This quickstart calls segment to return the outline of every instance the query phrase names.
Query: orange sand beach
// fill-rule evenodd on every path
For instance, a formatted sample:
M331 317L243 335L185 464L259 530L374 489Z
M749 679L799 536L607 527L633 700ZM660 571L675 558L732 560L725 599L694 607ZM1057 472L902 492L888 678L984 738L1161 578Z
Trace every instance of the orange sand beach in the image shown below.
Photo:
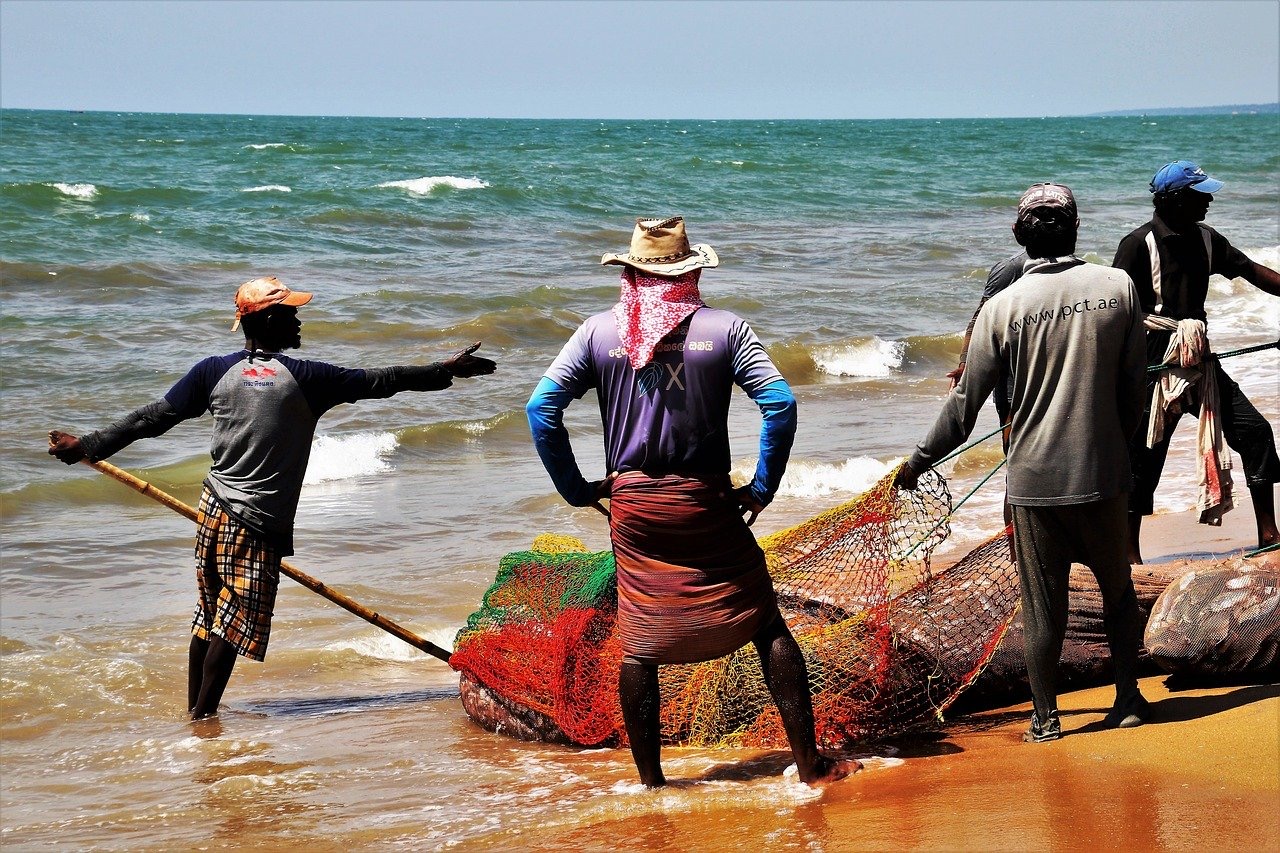
M691 780L696 790L640 793L627 814L612 814L556 830L546 826L499 834L477 846L501 850L512 844L535 849L638 850L735 850L742 849L856 851L937 850L1011 851L1180 850L1280 850L1280 684L1240 684L1171 690L1158 675L1143 679L1140 686L1153 705L1153 721L1135 730L1105 729L1101 722L1115 695L1110 687L1081 690L1060 697L1065 737L1056 743L1024 744L1020 739L1031 715L1029 702L949 721L938 739L916 739L867 747L865 770L797 805L754 796L720 797L701 782L738 779L750 790L775 778L790 756L764 752L754 759L741 754ZM1248 498L1217 529L1197 524L1189 512L1149 518L1143 534L1148 561L1207 567L1252 547L1256 541ZM1275 552L1256 558L1274 566L1280 559ZM669 763L682 751L664 750Z

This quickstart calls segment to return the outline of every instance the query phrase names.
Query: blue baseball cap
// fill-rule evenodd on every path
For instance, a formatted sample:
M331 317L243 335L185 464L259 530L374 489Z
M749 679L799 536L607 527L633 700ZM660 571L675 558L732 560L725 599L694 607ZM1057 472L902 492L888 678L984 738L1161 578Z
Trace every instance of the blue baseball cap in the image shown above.
M1155 175L1150 183L1151 193L1170 192L1189 187L1197 191L1208 194L1215 193L1224 186L1223 182L1208 176L1200 166L1188 160L1178 160L1163 166Z

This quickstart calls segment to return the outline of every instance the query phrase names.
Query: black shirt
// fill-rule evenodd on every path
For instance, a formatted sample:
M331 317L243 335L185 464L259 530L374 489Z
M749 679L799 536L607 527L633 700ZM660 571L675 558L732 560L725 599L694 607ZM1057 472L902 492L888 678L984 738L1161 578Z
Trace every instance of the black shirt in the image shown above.
M1230 279L1242 276L1251 271L1252 263L1248 257L1230 244L1227 239L1213 229L1202 225L1187 233L1174 232L1156 213L1150 222L1133 231L1121 240L1112 265L1127 272L1134 283L1144 312L1155 313L1175 320L1192 319L1207 321L1205 306L1210 274L1220 274ZM1159 256L1160 282L1159 294L1153 284L1152 267L1147 241L1149 233L1154 236ZM1206 257L1206 232L1212 248L1212 259Z

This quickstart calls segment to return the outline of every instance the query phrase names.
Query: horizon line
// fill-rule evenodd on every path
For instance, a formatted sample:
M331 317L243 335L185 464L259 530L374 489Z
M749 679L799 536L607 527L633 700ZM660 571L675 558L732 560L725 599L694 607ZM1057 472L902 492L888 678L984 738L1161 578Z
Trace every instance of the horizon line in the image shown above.
M76 114L159 115L347 119L351 118L396 120L483 121L586 121L607 122L626 121L661 122L684 121L726 122L795 121L815 122L830 121L955 121L978 120L1037 120L1067 118L1117 118L1150 116L1175 117L1181 115L1243 115L1280 113L1280 101L1272 102L1181 107L1157 107L1101 111L1088 113L1069 113L1013 115L857 117L694 117L690 116L658 117L524 116L452 116L404 115L296 113L177 111L88 108L30 107L0 106L0 112L38 112ZM1199 112L1216 110L1223 112Z

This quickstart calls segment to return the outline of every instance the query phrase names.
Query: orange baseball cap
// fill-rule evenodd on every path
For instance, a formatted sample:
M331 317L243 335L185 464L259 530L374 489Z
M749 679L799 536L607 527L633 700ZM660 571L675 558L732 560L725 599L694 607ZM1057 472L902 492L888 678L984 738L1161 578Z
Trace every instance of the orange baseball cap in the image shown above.
M235 331L239 326L241 318L249 314L257 312L277 304L300 306L307 304L314 295L308 292L292 291L273 276L254 279L240 285L235 295L236 315L231 330Z

